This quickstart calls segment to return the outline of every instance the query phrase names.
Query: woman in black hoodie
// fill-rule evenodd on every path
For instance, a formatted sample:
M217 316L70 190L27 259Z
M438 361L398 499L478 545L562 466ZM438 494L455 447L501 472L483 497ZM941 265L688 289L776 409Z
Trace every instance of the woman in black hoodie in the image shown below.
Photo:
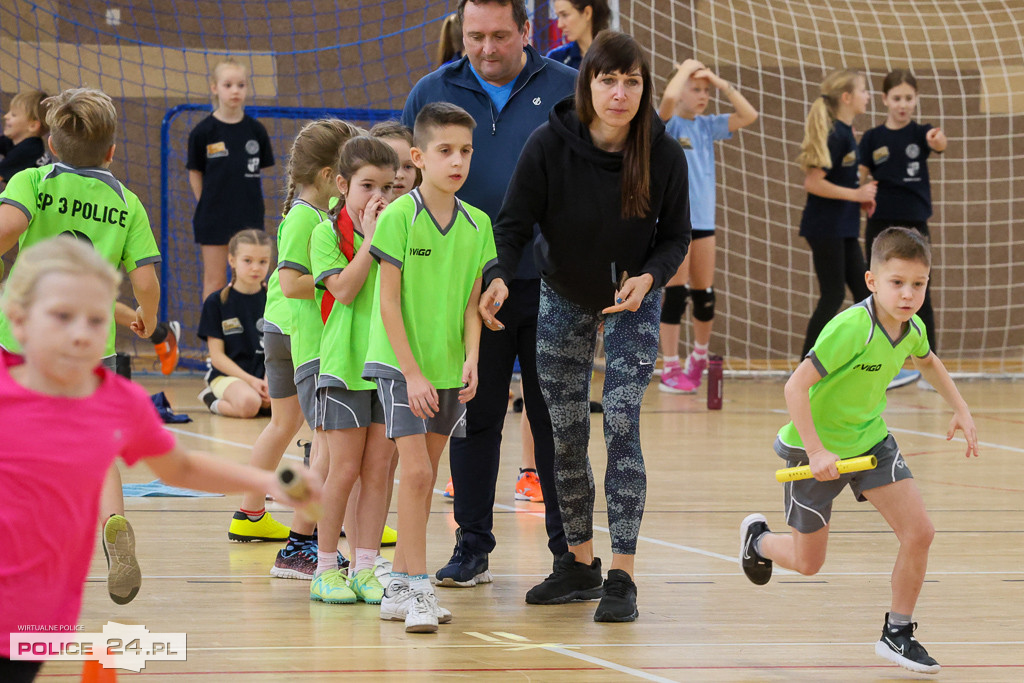
M646 492L646 478L639 436L640 405L657 357L662 288L682 262L690 240L687 170L683 149L665 131L652 106L653 87L649 66L639 45L628 35L606 30L598 35L582 62L575 96L556 104L547 123L536 130L524 147L494 228L499 262L483 274L489 286L480 303L481 316L491 330L503 329L496 316L536 223L541 227L535 253L542 279L537 335L537 371L554 427L556 488L570 551L556 562L554 573L527 594L528 604L554 604L601 597L595 621L633 621L637 615L633 566ZM593 555L594 482L587 451L589 436L589 389L597 331L603 321L606 364L603 404L608 463L605 480L613 560L602 590L601 560Z

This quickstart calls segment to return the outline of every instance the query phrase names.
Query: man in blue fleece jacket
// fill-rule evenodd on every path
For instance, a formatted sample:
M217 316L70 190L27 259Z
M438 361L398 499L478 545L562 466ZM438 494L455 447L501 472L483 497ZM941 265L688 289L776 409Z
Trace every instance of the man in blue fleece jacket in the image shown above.
M552 106L574 91L577 71L544 57L528 43L530 25L523 0L459 0L458 13L463 29L465 56L423 77L414 87L405 104L401 121L411 127L422 106L435 101L451 102L465 108L478 123L473 136L474 151L470 174L457 196L496 219L521 150L533 130L546 121ZM449 563L435 574L439 585L468 587L491 580L487 556L496 543L493 533L493 511L501 438L514 359L518 356L522 373L524 401L534 439L537 471L543 492L550 551L556 559L567 551L554 483L553 466L554 449L550 418L536 379L536 333L540 280L531 249L527 249L509 288L510 294L502 309L505 331L482 331L478 366L479 386L476 396L467 406L466 437L451 439L450 457L455 496L456 545Z

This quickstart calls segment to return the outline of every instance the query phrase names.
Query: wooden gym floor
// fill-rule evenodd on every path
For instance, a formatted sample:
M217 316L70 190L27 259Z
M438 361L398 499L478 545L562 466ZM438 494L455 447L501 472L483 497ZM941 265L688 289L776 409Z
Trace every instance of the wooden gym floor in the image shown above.
M519 460L518 416L509 412L495 512L496 549L489 558L495 583L470 589L436 589L455 618L435 635L406 635L401 623L380 621L375 605L332 606L308 601L308 583L268 576L278 544L240 544L228 542L225 531L239 498L126 498L127 514L135 529L144 580L141 592L131 604L117 607L106 595L104 554L96 547L80 621L86 632L98 632L107 621L145 625L152 633L187 632L187 661L149 663L141 675L148 681L417 681L482 679L500 681L857 681L923 678L878 659L873 650L889 600L889 575L898 543L876 511L845 493L836 503L828 561L819 576L805 577L778 570L769 585L756 588L745 579L737 564L738 525L746 513L764 511L773 529L783 529L782 490L772 475L781 462L770 449L775 432L786 420L781 380L726 380L724 410L708 413L703 398L661 394L653 383L644 401L643 438L648 475L648 497L637 561L640 619L633 624L599 624L591 621L596 602L547 607L525 605L524 593L550 571L540 504L514 502L513 491ZM938 395L910 386L890 393L886 418L912 468L938 531L932 548L927 581L915 614L919 639L940 662L944 681L1019 681L1024 679L1024 410L1021 382L977 380L958 384L974 413L983 447L980 459L965 461L963 440L945 441L949 412ZM197 401L199 376L141 377L149 391L165 390L175 411L190 413L194 423L173 426L183 445L243 463L265 420L243 421L211 416ZM450 556L455 530L451 504L436 496L429 526L429 570L436 571ZM607 525L603 495L604 449L599 415L593 417L592 454L598 493L596 524ZM44 667L40 680L78 680L80 662L55 662ZM610 561L608 532L602 525L594 533L599 556ZM124 471L125 482L147 482L154 478L144 466ZM276 517L287 523L291 514L269 503ZM448 475L446 458L437 485L442 489Z

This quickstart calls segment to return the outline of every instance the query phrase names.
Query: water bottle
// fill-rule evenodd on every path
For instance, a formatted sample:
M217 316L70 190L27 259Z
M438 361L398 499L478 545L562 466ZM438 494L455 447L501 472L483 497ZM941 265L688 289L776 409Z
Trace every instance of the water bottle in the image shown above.
M707 408L710 410L720 410L722 407L723 391L723 360L721 356L713 355L709 357L707 383Z

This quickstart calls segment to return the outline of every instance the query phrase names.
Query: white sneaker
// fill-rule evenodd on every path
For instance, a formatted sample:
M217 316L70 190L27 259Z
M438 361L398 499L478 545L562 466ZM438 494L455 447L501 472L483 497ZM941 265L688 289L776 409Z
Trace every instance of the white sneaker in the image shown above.
M414 601L414 595L408 584L398 581L390 581L387 585L381 604L380 618L384 620L405 621L411 605Z
M380 555L377 555L375 559L373 567L376 578L383 584L389 580L392 569L392 562Z
M439 604L436 595L432 592L426 593L426 598L436 616L439 623L449 623L452 618L452 613L448 610Z
M432 633L438 631L438 615L436 614L427 591L419 591L414 593L405 618L405 629L407 633Z

